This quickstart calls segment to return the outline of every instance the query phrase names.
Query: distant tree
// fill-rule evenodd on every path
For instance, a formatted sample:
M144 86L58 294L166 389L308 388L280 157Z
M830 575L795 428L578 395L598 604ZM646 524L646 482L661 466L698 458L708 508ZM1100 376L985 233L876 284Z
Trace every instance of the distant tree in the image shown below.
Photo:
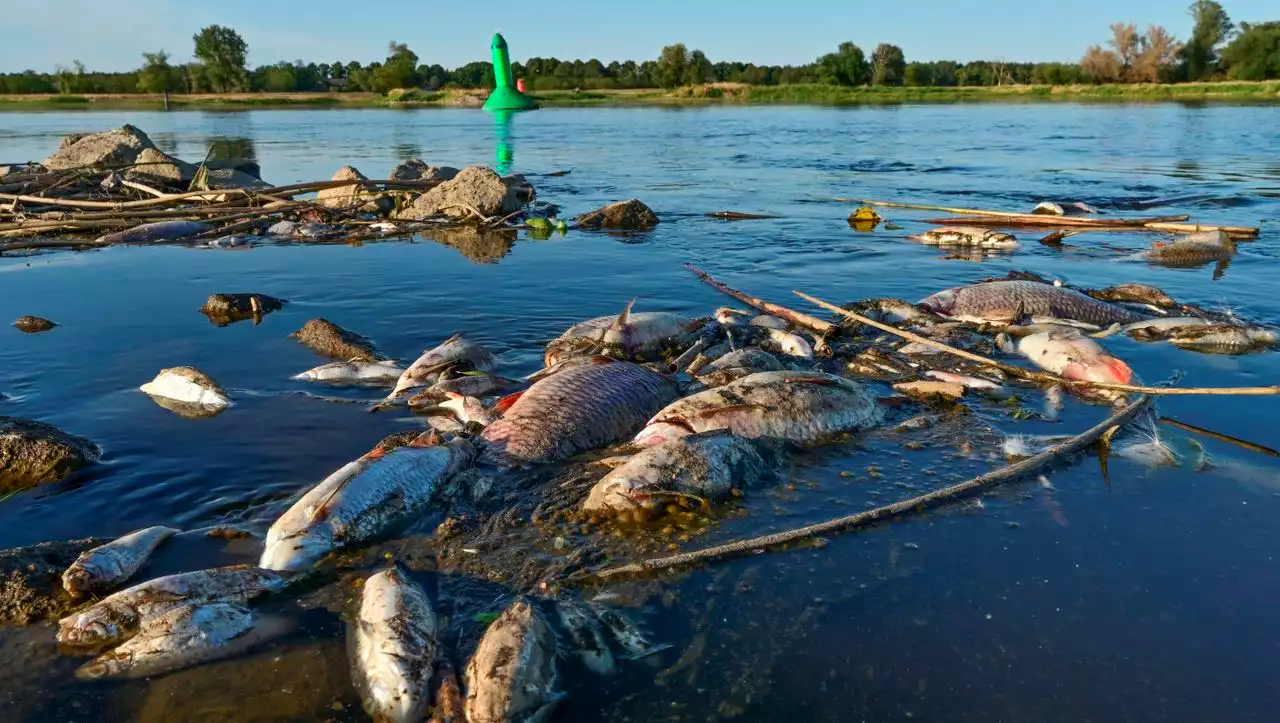
M1240 34L1221 52L1221 60L1231 78L1241 80L1263 80L1280 78L1280 22L1269 22L1260 24L1240 23Z
M836 52L827 54L817 60L818 75L822 82L835 85L856 86L865 85L870 79L870 70L864 52L853 42L844 42L839 45Z
M903 85L906 65L905 59L902 49L896 45L881 43L873 52L871 61L872 71L872 84L879 86L898 86Z
M161 93L179 90L182 83L180 75L170 64L168 55L163 49L153 53L143 53L144 63L138 73L137 90L144 93Z
M203 29L193 37L195 45L194 54L204 65L204 76L210 87L216 92L226 92L244 89L247 84L247 45L237 32L227 27L212 25Z
M1194 21L1192 35L1184 47L1182 53L1186 79L1194 81L1205 79L1218 71L1219 50L1229 39L1235 26L1221 5L1213 0L1197 0L1190 7L1189 11Z
M934 85L933 76L933 68L930 64L918 62L913 62L906 65L904 73L904 85L912 87L925 87Z
M1101 46L1095 45L1088 48L1080 63L1081 70L1092 82L1097 84L1118 82L1122 79L1123 71L1123 63L1115 52L1103 49Z
M667 88L673 88L684 84L690 58L687 48L683 43L678 43L663 48L655 69L657 82L660 87Z
M1130 81L1156 83L1170 81L1181 49L1181 43L1162 27L1157 25L1150 25L1140 44L1140 49L1130 69Z
M701 50L695 50L691 53L686 73L685 82L691 84L699 84L717 82L722 79L716 73L713 64Z
M1142 49L1142 38L1133 24L1113 23L1110 27L1113 36L1108 42L1120 63L1120 80L1128 81L1135 60Z
M371 89L378 92L386 92L393 89L417 87L422 82L417 73L418 56L404 44L393 41L389 43L387 59L373 76Z
M254 70L251 76L253 89L268 92L291 92L299 89L295 65L287 62L280 62L269 66L263 66Z

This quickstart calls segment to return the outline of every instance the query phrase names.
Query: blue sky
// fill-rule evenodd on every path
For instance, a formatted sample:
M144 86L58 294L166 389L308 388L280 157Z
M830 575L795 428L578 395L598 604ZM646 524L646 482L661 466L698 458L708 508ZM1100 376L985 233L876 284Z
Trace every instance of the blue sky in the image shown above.
M0 0L0 71L50 70L79 58L91 69L126 70L139 66L142 50L166 49L178 62L190 59L193 33L214 22L236 28L250 45L250 66L288 60L369 62L385 57L388 40L407 42L424 61L449 67L487 58L488 37L498 28L508 37L516 61L534 56L610 60L655 58L663 45L681 41L717 60L744 60L773 64L804 64L848 39L869 50L881 41L900 44L909 60L980 59L1074 61L1089 44L1104 42L1110 22L1159 23L1182 39L1189 34L1188 0L1072 0L1066 3L1041 0L913 0L877 3L842 0L646 0L640 3L611 0L367 0L217 0L205 3L181 0ZM1228 13L1237 21L1280 19L1280 6L1273 0L1223 0Z

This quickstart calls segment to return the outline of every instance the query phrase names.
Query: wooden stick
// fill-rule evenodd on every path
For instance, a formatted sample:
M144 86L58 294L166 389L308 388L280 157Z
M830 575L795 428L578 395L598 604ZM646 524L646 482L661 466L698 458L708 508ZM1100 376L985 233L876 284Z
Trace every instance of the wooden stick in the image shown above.
M1187 220L1189 216L1126 219L1122 218L1098 219L1076 216L1057 216L1053 215L998 211L888 202L860 199L851 199L837 198L837 202L851 202L874 206L951 213L970 216L995 217L1010 219L1032 219L1066 221L1072 225L1107 225L1140 226L1150 222L1177 220ZM952 220L953 224L961 221Z
M1195 388L1157 387L1065 379L1052 374L1034 372L949 346L940 342L873 320L798 291L792 291L798 296L818 306L859 322L915 342L973 361L995 367L1005 372L1026 380L1088 388L1140 393L1150 395L1280 395L1280 386L1258 387L1199 387Z
M1214 439L1236 445L1246 449L1264 454L1271 457L1280 457L1280 452L1268 447L1214 431L1162 416L1160 422L1167 425Z
M721 292L767 314L773 315L809 329L819 334L838 333L839 327L823 320L749 295L728 286L711 276L706 272L691 264L685 264L685 267L697 275L700 280Z
M761 551L779 545L864 526L873 522L921 511L927 508L954 501L977 491L1036 472L1048 465L1076 454L1095 442L1109 429L1127 424L1150 405L1153 400L1151 396L1141 396L1095 426L1037 455L951 486L874 509L791 530L734 542L700 550L611 568L594 573L594 578L603 579L673 568L696 563L713 561L736 555Z
M353 185L366 186L383 186L407 189L429 189L439 184L435 181L361 180L342 180L338 181L312 182L259 189L227 189L189 192L169 195L163 198L121 202L111 201L76 201L24 195L0 194L0 200L19 201L44 205L96 209L123 209L148 207L204 197L228 195L249 196L268 194L276 196L287 194L298 194Z
M1185 215L1132 219L1095 219L1076 217L1052 216L1028 214L1015 217L1002 215L958 217L935 219L926 219L922 222L946 226L957 225L1015 227L1054 227L1104 230L1109 229L1139 229L1148 228L1150 223L1169 223L1189 220L1189 216Z

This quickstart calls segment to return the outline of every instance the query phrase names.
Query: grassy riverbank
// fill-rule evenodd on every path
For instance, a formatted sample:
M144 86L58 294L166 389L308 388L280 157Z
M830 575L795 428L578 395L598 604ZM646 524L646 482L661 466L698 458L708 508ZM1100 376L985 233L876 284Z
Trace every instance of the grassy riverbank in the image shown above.
M1167 101L1206 102L1280 102L1280 81L1207 83L1047 86L1013 85L990 87L851 87L820 85L751 86L736 84L719 84L679 88L672 90L646 89L534 92L533 96L544 106L625 105L711 103L774 104L861 104L929 102L1084 101L1156 102ZM437 91L407 90L384 95L369 93L267 93L170 95L170 109L422 107L475 107L483 101L484 91ZM165 105L161 95L0 95L0 110L159 109Z

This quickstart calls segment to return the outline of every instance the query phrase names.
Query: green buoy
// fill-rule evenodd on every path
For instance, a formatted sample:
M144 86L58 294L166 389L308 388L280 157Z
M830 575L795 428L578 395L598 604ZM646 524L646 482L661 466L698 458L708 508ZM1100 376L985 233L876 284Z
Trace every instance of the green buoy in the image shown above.
M512 78L510 58L507 44L501 33L495 33L491 43L491 52L496 86L485 103L484 109L490 111L504 110L508 111L521 110L530 110L539 108L534 100L517 89Z

